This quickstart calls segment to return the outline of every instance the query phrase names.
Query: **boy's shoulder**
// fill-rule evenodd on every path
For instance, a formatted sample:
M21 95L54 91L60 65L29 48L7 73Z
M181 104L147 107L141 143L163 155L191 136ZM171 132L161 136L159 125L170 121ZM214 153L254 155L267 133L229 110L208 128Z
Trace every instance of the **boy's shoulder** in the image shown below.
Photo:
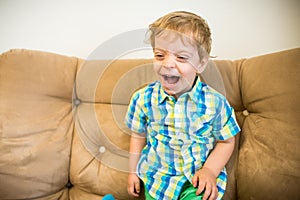
M224 95L217 90L211 86L206 84L205 85L204 83L205 87L203 87L203 89L206 93L217 97L217 98L221 98L222 99L226 98Z
M224 102L228 101L227 100L226 96L217 90L213 87L203 82L200 82L202 83L198 85L199 87L197 92L196 93L198 98L203 99L204 96L204 99L210 102L216 102L214 103L220 102L218 103Z

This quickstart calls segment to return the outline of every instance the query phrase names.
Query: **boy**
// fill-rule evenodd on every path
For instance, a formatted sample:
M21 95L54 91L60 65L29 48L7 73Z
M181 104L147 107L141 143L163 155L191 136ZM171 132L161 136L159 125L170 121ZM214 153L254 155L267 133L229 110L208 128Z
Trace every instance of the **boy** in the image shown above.
M154 70L158 78L157 81L137 91L132 97L125 120L126 124L132 131L130 146L130 173L128 179L128 193L138 198L140 191L140 179L145 187L145 193L146 199L188 199L221 199L224 193L227 180L226 176L225 165L228 161L234 148L234 136L240 131L235 118L233 110L225 98L209 86L201 82L197 74L202 73L208 62L211 45L210 29L201 17L189 12L172 12L159 19L149 26L150 40L154 54Z

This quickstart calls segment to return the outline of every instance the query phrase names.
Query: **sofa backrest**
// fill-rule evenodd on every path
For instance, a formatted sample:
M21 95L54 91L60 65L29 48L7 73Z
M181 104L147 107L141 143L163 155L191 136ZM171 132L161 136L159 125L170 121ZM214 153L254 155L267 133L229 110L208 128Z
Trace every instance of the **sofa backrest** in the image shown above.
M300 127L300 77L300 48L293 49L247 59L242 66L240 74L240 88L243 105L247 109L244 111L245 119L243 124L239 150L237 176L238 198L243 199L300 199L299 187L300 181L300 146L300 137L299 133Z
M77 58L69 57L45 52L26 50L13 50L3 53L0 57L0 151L0 199L30 199L51 196L54 200L67 195L66 183L68 184L70 155L73 129L74 126L72 112L72 97L74 82L76 76L77 66Z

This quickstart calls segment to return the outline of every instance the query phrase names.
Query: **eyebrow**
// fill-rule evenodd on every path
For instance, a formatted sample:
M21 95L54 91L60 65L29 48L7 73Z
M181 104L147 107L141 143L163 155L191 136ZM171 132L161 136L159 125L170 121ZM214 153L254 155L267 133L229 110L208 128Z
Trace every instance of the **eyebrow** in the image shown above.
M181 50L177 52L171 52L171 53L175 55L183 54L187 54L187 55L191 56L194 54L191 52L183 50ZM170 52L170 51L165 49L157 48L153 48L153 51L157 51L155 50L166 52Z
M193 53L188 51L180 51L175 53L178 55L179 54L187 54L191 56L192 54L193 56Z

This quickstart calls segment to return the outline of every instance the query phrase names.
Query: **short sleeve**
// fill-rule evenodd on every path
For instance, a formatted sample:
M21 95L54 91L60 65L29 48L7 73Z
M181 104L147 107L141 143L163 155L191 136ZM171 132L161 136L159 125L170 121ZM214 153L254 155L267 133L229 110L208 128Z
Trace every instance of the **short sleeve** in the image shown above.
M213 122L213 127L212 132L216 139L219 140L226 140L234 136L240 132L240 128L237 123L234 111L235 110L231 107L226 99L223 99L219 105L219 106L217 110L217 114Z
M138 133L146 133L147 121L143 104L143 97L142 99L141 94L138 90L136 93L134 93L130 101L127 112L125 118L125 123L128 128L132 131Z

